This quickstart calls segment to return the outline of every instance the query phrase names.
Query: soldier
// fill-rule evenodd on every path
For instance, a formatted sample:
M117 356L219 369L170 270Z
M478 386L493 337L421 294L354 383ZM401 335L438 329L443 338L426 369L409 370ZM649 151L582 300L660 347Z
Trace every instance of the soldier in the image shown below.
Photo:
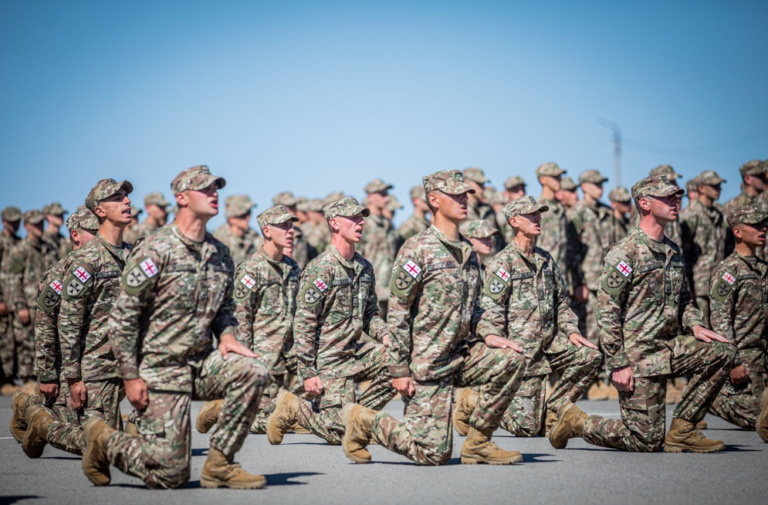
M765 244L767 214L750 205L743 205L727 215L727 221L733 231L736 243L734 252L713 270L710 296L711 318L714 332L728 336L738 351L730 375L711 407L710 412L744 429L751 430L758 429L758 434L764 442L768 442L768 405L761 405L761 398L768 382L766 371L766 352L768 329L768 263L757 257L755 252Z
M565 207L566 211L574 208L579 200L578 186L571 177L566 176L561 178L561 189L555 193L556 199Z
M491 181L485 175L482 169L474 167L463 169L463 176L466 184L471 187L475 192L468 194L468 210L467 219L479 219L488 220L490 225L496 227L495 214L485 198L484 192L486 184Z
M566 256L568 244L567 237L567 220L565 208L556 198L556 194L561 188L561 176L567 172L553 162L547 162L537 167L536 174L542 187L542 193L538 201L550 210L542 216L541 228L542 232L537 238L536 246L551 254L556 264L561 265L566 265Z
M720 195L722 182L727 182L714 171L706 171L696 177L699 195L681 214L681 238L689 282L705 326L710 328L709 301L709 294L711 273L716 264L725 258L726 224L722 211L714 205Z
M424 189L422 185L418 185L411 188L410 195L414 208L414 213L405 220L397 230L398 246L398 250L405 241L411 237L420 233L427 229L430 225L428 217L430 212L425 197Z
M521 197L526 195L526 184L523 178L519 176L511 176L504 183L503 201L498 202L500 206L497 210L494 206L496 218L496 227L500 230L505 245L510 244L514 238L514 231L508 222L504 214L503 209L506 204L512 202Z
M602 358L596 346L580 335L577 318L568 305L568 294L558 266L547 252L532 245L541 231L540 224L541 214L548 210L546 205L538 204L533 197L523 196L505 206L505 214L515 231L515 240L492 259L486 273L480 306L483 311L477 329L478 336L498 335L509 339L522 348L527 360L525 375L501 422L503 428L517 436L530 437L538 435L544 426L548 428L555 422L557 409L565 402L577 400L595 379ZM466 434L471 410L465 411L459 407L477 404L476 393L465 389L459 399L454 424L460 434ZM547 400L545 396L547 375L554 371L560 373L561 378ZM556 337L557 329L568 339Z
M705 328L699 312L689 297L683 257L680 247L664 236L665 225L676 218L679 198L684 192L663 176L644 178L632 187L632 195L641 218L638 226L623 240L611 248L605 259L599 293L598 320L601 344L613 382L620 392L621 420L586 415L573 403L567 402L558 410L558 420L548 437L553 447L563 449L570 438L581 437L590 444L629 451L646 452L658 451L664 443L665 452L715 452L725 448L722 442L705 438L695 425L704 417L730 371L735 354L727 339ZM664 400L667 378L677 376L691 377L689 383L674 413L670 429L665 438L665 407Z
M379 312L384 316L386 314L389 297L389 281L397 247L397 238L393 223L384 216L384 210L389 201L389 190L394 187L379 179L374 179L365 187L370 215L366 221L367 225L362 239L358 248L362 257L372 264L376 281L376 293L379 305Z
M682 176L676 173L671 165L666 164L664 165L659 165L650 171L649 177L664 176L675 186L679 186L677 179L681 178ZM665 236L677 244L681 246L681 224L679 219L668 223L665 230ZM633 228L637 226L639 219L639 214L632 209L630 219L631 227Z
M699 195L698 191L698 187L699 187L697 178L693 178L687 182L685 187L686 193L687 198L688 196L688 205L690 206L693 202L697 200ZM687 206L681 209L684 210Z
M486 256L491 254L493 246L493 237L499 233L497 229L490 226L486 220L468 220L461 222L459 229L461 235L469 240L481 263L481 267L484 271L483 260Z
M398 200L395 195L391 194L390 193L389 198L387 205L383 209L382 215L392 223L393 223L397 212L405 207Z
M344 405L355 401L355 383L370 380L371 384L361 396L359 401L371 409L378 410L396 395L386 369L389 334L386 323L379 317L373 266L354 249L360 239L370 210L359 205L356 199L348 197L325 206L324 212L332 231L332 247L307 265L301 276L294 327L295 348L298 359L298 374L306 393L315 397L316 410L312 404L284 390L278 395L274 412L268 420L267 434L270 444L280 444L286 431L296 423L333 445L339 445L344 434L341 412ZM366 332L374 341L365 343L359 342L362 332Z
M752 160L742 165L739 169L742 179L741 194L728 201L723 208L724 215L731 214L739 208L756 205L760 196L765 190L768 181L766 178L766 171L768 168L762 160Z
M500 238L500 242L502 241L506 244L508 240L512 240L514 238L513 234L514 232L512 228L505 223L503 212L503 209L507 202L505 192L496 192L490 201L490 204L495 214L496 223L496 227L499 232Z
M612 233L611 244L615 244L627 236L629 232L630 224L629 215L631 211L631 196L628 190L622 186L618 186L611 191L609 195L609 199L612 210L612 224L611 229Z
M295 227L294 233L293 248L289 255L298 263L301 268L304 268L308 261L316 257L318 252L309 244L300 227ZM283 205L293 216L298 216L297 207L299 200L289 191L278 193L273 199L273 205Z
M18 207L10 206L2 209L2 217L3 229L0 235L0 360L2 364L2 371L0 393L4 396L9 396L21 389L12 382L16 374L15 367L15 352L14 321L17 316L12 303L7 302L11 295L6 286L6 280L3 274L4 266L8 261L10 251L21 239L17 234L20 226L22 214Z
M236 266L243 262L261 248L262 238L250 227L251 211L257 205L251 201L247 195L232 195L226 198L226 217L227 221L213 232L214 237L226 245Z
M460 222L467 217L468 194L475 191L457 170L438 172L422 178L435 223L426 231L409 239L397 255L391 283L392 297L388 325L392 333L389 354L389 372L393 378L393 386L407 399L404 420L400 421L385 412L375 412L358 404L348 404L342 413L345 429L343 444L345 455L356 463L368 463L371 457L366 448L369 443L375 442L419 464L442 465L449 461L452 451L451 406L454 387L479 387L478 401L470 417L468 435L461 451L462 464L511 464L523 459L519 452L501 450L490 440L514 396L525 368L525 360L518 345L498 335L488 335L485 340L475 339L470 330L478 320L480 310L477 303L481 285L481 274L479 261L469 242L458 232Z
M324 251L330 246L331 234L323 214L322 209L324 205L322 200L318 199L313 199L308 201L305 205L308 221L302 226L302 230L306 236L308 244L316 251L320 253Z
M144 199L145 207L147 213L147 217L145 221L137 225L131 230L132 232L129 237L134 243L166 225L168 221L168 207L170 204L161 193L157 192L147 193Z
M278 205L265 210L257 218L265 241L261 249L239 265L235 273L235 316L237 320L237 340L253 352L269 370L272 381L261 397L257 415L251 427L251 433L265 433L267 419L274 410L275 402L279 389L286 383L287 366L286 357L293 347L292 327L296 304L300 271L297 263L284 253L292 247L294 232L293 224L299 220L290 214L284 206ZM199 412L196 425L199 432L207 433L218 420L224 400L217 400L208 404Z
M64 209L60 203L54 202L43 207L42 212L48 225L44 234L44 240L52 244L57 250L58 258L63 258L71 252L73 247L71 240L60 233L60 228L64 223L64 216L69 212Z
M175 221L143 240L132 255L120 280L119 294L110 321L110 346L115 349L120 376L124 382L128 399L141 414L138 437L114 430L101 420L93 418L85 424L86 449L83 458L83 472L96 485L109 485L111 464L127 474L141 478L149 488L179 488L189 481L191 458L190 408L192 399L225 398L219 425L213 435L200 482L204 488L228 487L242 489L261 488L267 483L263 476L249 474L233 461L251 426L263 388L269 380L268 372L251 351L236 340L233 293L234 264L225 245L206 232L206 223L218 213L218 191L226 184L224 179L212 175L207 166L197 166L180 172L170 185L180 209ZM214 335L219 339L218 350L214 346Z

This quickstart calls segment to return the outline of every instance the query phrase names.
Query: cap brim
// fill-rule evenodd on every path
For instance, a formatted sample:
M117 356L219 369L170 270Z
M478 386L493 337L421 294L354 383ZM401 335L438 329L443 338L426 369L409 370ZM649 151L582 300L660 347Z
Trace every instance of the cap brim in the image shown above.
M658 196L663 197L675 195L681 197L686 193L683 189L676 186L671 186L662 191L657 195L652 196Z
M448 191L445 189L440 189L441 192L452 195L460 195L466 193L476 194L476 192L473 188L465 183L461 183L461 185L457 187L452 191Z
M132 193L134 188L132 184L129 181L125 180L120 182L118 188L119 189L125 189L127 193L128 194Z

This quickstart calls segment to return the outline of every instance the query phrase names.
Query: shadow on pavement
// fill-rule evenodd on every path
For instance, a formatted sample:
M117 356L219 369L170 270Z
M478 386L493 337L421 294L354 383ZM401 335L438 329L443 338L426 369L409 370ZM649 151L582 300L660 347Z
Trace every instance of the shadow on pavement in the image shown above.
M25 500L28 500L46 498L36 495L20 495L18 496L0 496L0 505L8 505L18 503Z
M293 479L307 476L324 475L323 473L317 472L295 472L291 473L266 474L267 482L267 486L297 485L306 485L306 482L292 482L291 479Z

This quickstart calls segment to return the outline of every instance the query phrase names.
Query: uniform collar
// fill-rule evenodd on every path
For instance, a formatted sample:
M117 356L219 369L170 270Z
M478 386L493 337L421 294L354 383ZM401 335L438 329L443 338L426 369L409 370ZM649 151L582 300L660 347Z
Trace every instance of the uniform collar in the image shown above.
M344 258L335 246L331 245L331 252L338 261L345 267L349 269L355 269L355 267L358 254L359 253L355 252L352 259L348 260Z
M451 247L460 251L463 259L462 263L466 263L473 252L474 252L470 245L465 242L459 233L459 241L454 241L450 240L438 229L432 224L430 228L437 239L446 245Z

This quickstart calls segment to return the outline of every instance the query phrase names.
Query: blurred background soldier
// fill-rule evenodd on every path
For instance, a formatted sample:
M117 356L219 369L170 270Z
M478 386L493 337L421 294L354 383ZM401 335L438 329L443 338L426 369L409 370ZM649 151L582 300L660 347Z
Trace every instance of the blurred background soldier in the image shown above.
M579 201L578 186L571 177L566 176L561 178L561 186L559 191L557 191L555 195L557 200L564 206L566 210L574 208L577 202Z
M43 207L42 212L48 224L44 234L43 239L51 243L58 251L58 257L63 259L72 249L72 243L69 237L66 237L60 233L60 229L64 222L64 218L68 211L64 209L61 204L57 202L53 202Z
M143 210L131 205L131 222L126 228L124 232L124 243L132 246L137 242L137 237L135 233L135 229L139 224L139 215L143 213Z
M630 223L629 216L631 212L631 196L626 188L622 186L618 186L611 191L609 195L609 199L612 210L612 244L616 243L625 237L629 233Z
M222 242L229 248L231 256L236 266L243 262L261 247L261 238L256 231L250 228L251 210L256 206L247 195L231 195L225 200L227 221L213 232L213 236Z
M490 226L487 221L475 219L473 220L465 220L461 222L459 229L460 233L471 242L472 247L477 254L481 264L481 269L484 270L483 259L487 256L491 254L493 246L493 237L499 233L497 229Z
M376 293L382 318L386 317L387 305L389 298L389 281L396 252L397 240L393 223L384 214L390 199L389 190L394 187L379 179L374 179L365 187L370 215L366 220L366 225L358 249L361 255L373 265L376 282Z
M303 269L307 262L316 257L318 253L308 242L301 228L294 225L294 231L293 248L288 256L293 258L299 265ZM273 205L281 205L285 206L289 213L298 218L298 211L297 206L301 199L295 197L291 191L285 191L277 194L273 198ZM258 247L262 244L259 242Z
M147 194L144 199L145 207L147 213L147 217L145 221L132 228L129 238L132 240L131 244L147 236L163 226L165 226L168 220L168 213L167 208L169 204L160 192L153 192Z
M430 226L429 215L429 209L425 197L424 189L422 185L418 185L411 188L410 195L414 208L414 213L405 220L397 230L398 242L398 250L406 240L415 235L424 231Z
M558 265L566 265L567 239L566 231L567 225L566 208L556 199L556 194L561 188L561 176L567 172L553 162L547 162L537 167L536 174L542 187L542 192L538 202L549 207L549 212L542 215L541 228L541 235L537 238L536 246L550 253Z
M2 375L0 379L0 395L9 396L20 389L12 381L16 377L15 356L15 340L13 326L13 321L17 316L13 303L9 301L11 296L6 283L6 277L3 273L6 267L11 250L21 239L17 234L20 227L22 214L20 208L13 206L2 209L2 217L3 229L0 235L0 359L2 363Z
M322 199L311 199L304 206L307 216L307 220L301 227L309 245L319 254L326 250L330 244L331 235L327 223L322 212L322 209L324 205Z

